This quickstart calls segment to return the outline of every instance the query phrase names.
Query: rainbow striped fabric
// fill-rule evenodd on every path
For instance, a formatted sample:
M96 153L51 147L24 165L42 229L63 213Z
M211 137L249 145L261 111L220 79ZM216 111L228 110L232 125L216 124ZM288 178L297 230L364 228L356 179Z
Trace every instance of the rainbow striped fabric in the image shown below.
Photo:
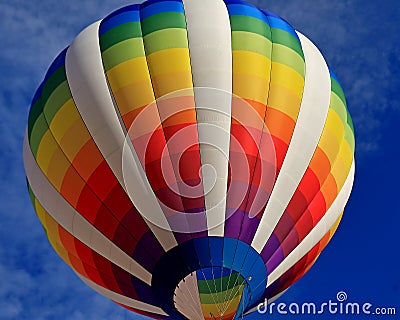
M241 0L150 0L141 4L124 7L86 29L55 59L33 99L24 144L24 160L29 192L36 212L54 249L88 286L128 309L158 319L235 319L253 311L260 301L278 296L308 271L334 234L351 191L354 177L354 131L342 88L317 48L304 36L279 17Z

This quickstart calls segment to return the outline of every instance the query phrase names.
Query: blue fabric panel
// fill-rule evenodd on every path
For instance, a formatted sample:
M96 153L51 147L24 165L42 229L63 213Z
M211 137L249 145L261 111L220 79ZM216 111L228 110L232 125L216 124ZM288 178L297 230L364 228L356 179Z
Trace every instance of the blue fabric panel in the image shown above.
M135 5L137 6L130 6L131 9L129 10L124 11L117 15L114 14L105 18L101 23L99 30L99 34L100 36L107 32L115 27L125 23L134 22L139 22L140 20L140 15L139 6Z
M272 16L271 13L264 11L263 11L268 17L269 25L272 27L270 28L275 28L283 30L287 32L292 35L295 39L299 39L295 31L287 22L280 18L276 16Z
M213 265L217 265L222 266L223 256L223 244L224 238L220 237L212 237L207 239L209 239L209 248Z
M227 6L228 10L230 16L237 15L251 16L252 17L262 21L267 24L269 25L268 19L266 17L258 8L251 6L239 4L231 4Z
M45 78L44 78L43 82L46 83L47 81L56 70L60 67L65 65L65 60L66 54L68 47L67 47L60 53L52 63L46 74Z
M184 10L183 5L181 2L173 1L161 1L163 2L158 2L148 6L142 8L140 14L142 20L153 15L165 12L179 12L184 13Z
M141 10L142 10L147 7L158 3L167 2L177 2L182 3L182 0L150 0L146 1L141 4L140 5Z
M210 254L209 243L208 238L196 238L198 239L194 239L194 245L196 249L197 255L199 259L199 262L202 267L211 267L211 259Z
M247 254L249 250L249 245L243 242L239 241L238 241L234 259L232 266L233 266L233 269L237 270L241 270L244 262L247 256Z

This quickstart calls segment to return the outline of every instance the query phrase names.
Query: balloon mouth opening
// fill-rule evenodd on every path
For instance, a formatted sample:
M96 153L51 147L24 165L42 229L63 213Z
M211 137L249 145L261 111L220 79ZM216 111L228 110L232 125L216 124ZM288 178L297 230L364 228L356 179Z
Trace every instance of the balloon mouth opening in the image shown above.
M245 313L256 305L261 297L266 286L268 276L264 261L260 254L247 243L235 238L226 238L211 236L207 236L189 240L178 245L167 252L155 266L151 285L156 304L164 310L167 314L172 315L177 319L204 320L222 320L242 318Z
M174 305L177 311L187 319L200 319L211 320L215 319L222 320L230 320L240 317L245 311L250 293L248 282L252 277L246 278L238 272L229 268L221 267L205 267L192 272L182 279L175 289L174 294Z

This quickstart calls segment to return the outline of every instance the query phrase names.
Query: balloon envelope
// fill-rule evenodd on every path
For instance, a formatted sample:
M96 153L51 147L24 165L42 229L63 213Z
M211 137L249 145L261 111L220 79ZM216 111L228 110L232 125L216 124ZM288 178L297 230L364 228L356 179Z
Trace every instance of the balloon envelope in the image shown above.
M243 1L195 0L151 0L141 4L124 7L86 28L54 61L34 97L29 115L23 154L30 195L38 216L54 249L88 286L128 309L158 319L233 319L253 311L259 303L279 295L308 271L335 232L351 190L354 176L354 140L353 127L342 89L317 48L304 36L279 17Z

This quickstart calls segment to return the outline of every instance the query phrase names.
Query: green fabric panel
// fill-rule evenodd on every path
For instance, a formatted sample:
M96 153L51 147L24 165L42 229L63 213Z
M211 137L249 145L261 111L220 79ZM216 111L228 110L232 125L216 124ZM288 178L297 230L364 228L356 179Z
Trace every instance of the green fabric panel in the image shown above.
M202 304L213 304L216 302L214 301L220 302L224 302L228 301L226 299L232 300L233 299L238 296L242 294L244 286L243 285L241 286L237 286L228 290L220 292L214 293L200 293L200 300Z
M34 207L35 207L35 196L27 179L26 178L27 184L27 186L30 199Z
M346 128L345 133L345 138L348 143L349 143L350 147L354 154L355 148L355 139L353 131L353 127L352 129L349 125L346 125L345 128Z
M343 109L341 112L340 116L343 117L344 123L347 123L351 131L352 138L350 136L346 138L352 146L354 152L355 145L354 136L354 125L351 116L348 111L347 106L345 95L342 88L338 82L332 76L331 78L331 89L333 93L332 96L335 101L336 99L335 106L339 106L339 101L336 101L340 99L340 105Z
M342 88L338 82L332 77L331 78L331 90L336 93L336 94L342 101L345 106L346 106L346 101L344 93Z
M145 56L142 38L131 38L133 39L128 39L118 43L109 48L102 53L102 58L104 67L106 71L110 70L114 67L126 61L139 57L143 57Z
M141 38L142 34L140 22L129 22L117 26L109 30L101 36L99 40L100 42L100 47L102 52L106 51L109 48L118 43L128 39L135 38Z
M228 276L221 278L212 279L208 280L200 280L196 281L198 282L199 293L210 293L210 289L212 293L224 291L238 285L242 284L243 280L243 279L240 275L238 279L238 274L232 274L230 277Z
M57 69L54 72L47 80L43 87L42 91L41 96L30 109L28 120L28 136L31 137L33 128L37 120L43 112L44 103L53 92L62 82L66 81L65 66L62 66Z
M241 15L230 16L230 19L232 32L237 31L241 31L258 34L270 40L271 40L271 29L269 25L262 21L253 17Z
M248 32L240 31L232 32L232 50L241 50L253 52L264 56L271 60L272 44L270 40L258 34Z
M147 35L158 30L166 29L171 28L177 28L186 29L186 22L184 14L180 12L165 12L153 15L141 21L142 30L143 36Z
M28 121L28 136L30 139L32 132L33 128L39 116L42 114L43 110L43 106L41 98L39 98L31 108L29 112Z
M67 81L65 69L65 66L62 66L56 70L48 79L44 85L41 97L43 104L45 104L49 97L58 86L65 81Z
M355 148L355 140L353 132L350 126L346 125L346 129L344 137L347 142L348 142L350 147L354 154Z
M354 135L354 126L353 121L349 112L347 108L346 111L347 109L347 122L353 133Z
M144 41L145 45L146 55L149 55L155 52L167 49L174 48L188 48L188 44L187 33L186 29L176 28L165 29L156 31L149 34L144 37Z
M281 29L273 28L271 29L272 35L272 42L286 46L298 53L298 54L302 59L304 62L304 53L303 53L301 45L298 40L294 36L287 32Z
M59 85L53 92L49 97L45 104L43 112L45 116L48 123L49 124L50 124L54 117L62 106L69 100L72 98L70 90L67 81L65 81Z
M30 137L30 145L32 152L36 159L36 155L41 141L44 135L48 130L48 125L46 121L43 113L41 113L41 114L37 119L33 127L32 133Z
M340 98L335 92L331 92L330 107L331 108L336 112L341 119L344 125L347 121L347 111L345 106Z
M293 69L304 78L305 76L305 63L301 56L295 51L288 47L280 44L274 44L272 52L272 61L284 64Z

